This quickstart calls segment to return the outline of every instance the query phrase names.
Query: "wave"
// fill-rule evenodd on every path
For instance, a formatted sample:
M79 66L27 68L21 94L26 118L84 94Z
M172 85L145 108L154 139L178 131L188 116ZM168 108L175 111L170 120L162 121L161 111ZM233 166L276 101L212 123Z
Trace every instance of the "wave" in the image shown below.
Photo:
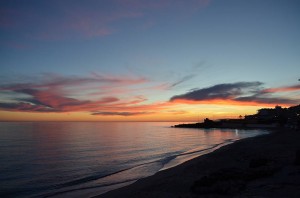
M35 198L43 197L47 198L45 197L51 197L64 194L78 191L93 189L97 188L101 188L110 186L114 186L115 185L128 183L136 181L137 180L126 180L124 181L116 182L108 184L97 185L85 187L76 188L76 189L65 190L57 192L49 193L41 195L40 195L35 196Z
M202 153L207 151L211 151L216 149L224 145L226 145L235 141L231 139L232 140L227 140L222 143L213 145L213 146L203 149L185 152L183 153L170 155L166 157L148 162L138 164L134 166L116 171L105 175L99 174L89 176L78 179L53 186L52 190L58 190L58 192L54 192L46 194L35 196L38 197L51 197L77 191L84 190L107 187L136 181L140 179L151 175L156 173L156 172L170 168L175 166L166 167L164 166L173 160L179 157L188 156L192 155L199 154L198 156ZM136 174L133 178L124 178L120 181L108 181L98 185L80 186L94 181L100 181L110 177L117 177L122 174L124 175L131 170L135 170L135 172L141 172L140 174ZM147 174L143 173L144 168L153 172L151 174ZM67 190L66 188L72 188ZM174 166L179 164L179 163Z
M224 142L217 144L215 144L211 147L207 148L194 151L182 153L183 154L178 154L176 157L187 155L198 153L209 150L213 149L222 145L223 145L236 141L232 139L228 139L230 140L227 140Z

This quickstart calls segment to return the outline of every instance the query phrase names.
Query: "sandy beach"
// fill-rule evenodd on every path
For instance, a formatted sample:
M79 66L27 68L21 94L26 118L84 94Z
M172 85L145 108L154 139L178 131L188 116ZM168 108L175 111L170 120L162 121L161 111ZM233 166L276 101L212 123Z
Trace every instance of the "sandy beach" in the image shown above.
M241 140L229 145L225 146L213 152L188 161L176 167L167 170L161 171L152 176L140 180L128 186L97 196L98 197L191 197L296 197L300 197L300 130L280 129L270 134Z

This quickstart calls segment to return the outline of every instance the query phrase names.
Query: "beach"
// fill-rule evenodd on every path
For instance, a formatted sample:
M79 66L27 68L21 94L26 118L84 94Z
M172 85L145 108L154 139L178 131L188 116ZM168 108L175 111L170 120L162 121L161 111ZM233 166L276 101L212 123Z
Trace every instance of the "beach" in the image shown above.
M300 197L300 131L289 129L278 129L270 134L244 139L223 147L211 153L193 159L173 168L161 171L152 176L140 180L128 186L108 192L96 197L197 197Z

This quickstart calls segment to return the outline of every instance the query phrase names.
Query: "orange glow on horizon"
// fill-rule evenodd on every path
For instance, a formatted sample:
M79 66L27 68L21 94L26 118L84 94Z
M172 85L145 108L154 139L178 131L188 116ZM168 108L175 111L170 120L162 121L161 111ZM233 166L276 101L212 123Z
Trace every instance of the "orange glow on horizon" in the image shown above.
M0 111L0 121L161 121L192 122L196 122L201 121L205 118L209 118L214 120L218 119L227 118L237 118L240 114L241 116L253 114L260 108L269 107L274 107L275 105L262 106L256 105L257 106L250 105L248 106L244 104L239 106L235 103L228 103L224 105L224 101L219 101L219 103L207 104L209 105L196 103L183 104L176 101L176 102L168 103L168 105L165 104L159 107L151 105L146 109L150 111L152 106L154 107L153 112L148 114L144 114L128 116L114 115L92 115L87 112L75 112L53 113L45 112L41 113L37 112L20 112ZM130 109L134 111L141 108L136 109Z
M193 100L177 99L172 102L174 103L192 104L199 104L216 105L226 105L243 106L248 106L265 107L273 107L277 105L279 105L283 107L288 107L292 105L290 104L277 104L275 105L271 103L262 103L246 101L247 102L242 101L226 100L222 100L218 99L210 100L197 101Z

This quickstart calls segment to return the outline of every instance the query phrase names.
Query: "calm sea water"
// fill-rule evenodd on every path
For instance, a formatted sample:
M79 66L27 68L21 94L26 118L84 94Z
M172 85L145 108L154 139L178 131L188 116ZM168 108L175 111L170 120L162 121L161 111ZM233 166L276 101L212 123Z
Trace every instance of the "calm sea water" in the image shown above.
M185 161L213 150L221 146L242 138L250 137L265 133L267 131L255 130L207 130L170 128L177 123L154 122L4 122L0 123L0 197L90 197L132 183L138 179L152 175L159 171L179 164Z

